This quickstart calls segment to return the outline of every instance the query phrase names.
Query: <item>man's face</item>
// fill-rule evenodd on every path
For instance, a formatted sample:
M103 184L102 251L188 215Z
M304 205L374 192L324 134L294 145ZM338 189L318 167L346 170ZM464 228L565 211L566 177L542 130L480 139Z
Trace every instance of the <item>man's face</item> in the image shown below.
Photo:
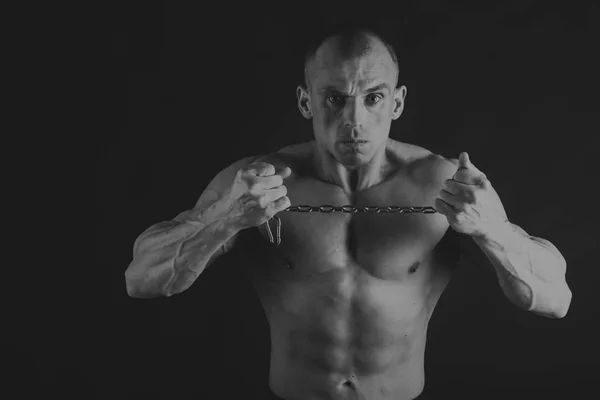
M404 85L396 90L397 68L385 46L379 42L375 42L370 52L364 56L349 60L345 60L339 55L334 40L330 40L322 45L308 69L308 93L301 87L298 92L299 102L302 113L308 118L312 117L314 134L318 145L326 149L342 164L351 169L357 168L369 162L378 150L387 143L392 119L396 119L401 115L406 89ZM303 99L305 108L301 109Z

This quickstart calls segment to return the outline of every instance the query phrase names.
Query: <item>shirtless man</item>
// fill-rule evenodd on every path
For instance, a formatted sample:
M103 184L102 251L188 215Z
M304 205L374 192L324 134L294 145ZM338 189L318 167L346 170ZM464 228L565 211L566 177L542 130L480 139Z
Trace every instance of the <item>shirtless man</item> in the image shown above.
M297 87L298 107L305 118L312 119L315 141L288 146L273 154L245 158L223 169L210 183L193 209L183 212L172 221L155 224L139 236L134 246L134 258L125 274L129 296L140 298L171 295L187 290L208 266L220 255L239 246L241 233L255 232L256 251L243 254L248 264L243 266L257 292L270 325L271 341L269 384L274 396L285 400L340 399L393 400L415 399L424 389L424 358L427 327L435 305L450 279L465 240L474 241L490 261L507 298L518 307L552 318L562 318L569 308L571 293L565 279L566 261L549 241L531 236L508 220L499 198L484 174L471 163L466 152L451 161L417 146L389 139L391 121L401 117L408 88L398 85L399 64L392 48L373 32L356 30L328 36L306 62L306 86ZM291 205L406 206L433 206L438 213L304 213L283 211ZM270 233L277 237L275 214L281 221L281 244L272 244Z

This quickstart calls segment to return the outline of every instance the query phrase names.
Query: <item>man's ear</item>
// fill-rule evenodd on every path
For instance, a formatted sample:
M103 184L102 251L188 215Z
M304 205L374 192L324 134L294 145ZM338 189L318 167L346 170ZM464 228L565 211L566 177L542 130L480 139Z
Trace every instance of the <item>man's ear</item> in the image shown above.
M404 109L404 105L405 99L407 92L407 87L403 85L394 90L394 107L392 117L393 121L394 120L398 119L402 113Z
M301 113L306 119L312 119L312 114L310 100L310 95L306 89L300 85L297 88L297 95L298 107Z

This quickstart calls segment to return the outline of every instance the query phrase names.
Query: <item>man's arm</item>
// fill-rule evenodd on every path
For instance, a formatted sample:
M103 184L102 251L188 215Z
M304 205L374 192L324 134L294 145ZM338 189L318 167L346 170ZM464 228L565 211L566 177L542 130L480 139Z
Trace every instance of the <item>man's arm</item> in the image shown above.
M566 260L554 245L545 239L532 236L516 225L507 221L502 225L498 225L483 238L474 238L475 242L488 258L495 268L501 288L511 302L523 309L551 318L563 318L567 313L571 302L572 294L566 282Z
M488 258L496 270L500 285L504 293L511 302L521 308L550 318L563 318L567 313L571 302L572 294L566 282L566 261L556 247L546 239L531 236L521 228L504 217L503 222L495 224L486 231L485 235L472 237L472 239ZM456 172L459 164L457 159L446 159L437 171L438 179L442 182L446 179L452 179ZM460 246L463 252L471 246Z
M238 229L226 220L227 205L220 199L239 169L251 163L257 157L248 157L233 164L221 171L209 184L200 197L195 207L180 214L171 221L167 221L156 224L149 228L138 237L134 245L134 257L125 274L127 289L129 296L143 298L162 296L169 296L183 291L190 287L202 272L217 258L232 248L237 238Z

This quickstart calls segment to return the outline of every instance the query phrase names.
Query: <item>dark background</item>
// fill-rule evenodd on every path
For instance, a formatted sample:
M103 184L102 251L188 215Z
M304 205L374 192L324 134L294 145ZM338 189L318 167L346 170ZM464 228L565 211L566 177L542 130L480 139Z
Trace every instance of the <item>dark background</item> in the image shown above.
M167 299L135 300L126 296L123 273L131 260L134 239L146 228L192 207L210 179L223 168L241 157L269 152L290 143L312 139L311 126L296 109L295 89L303 67L298 48L303 32L334 18L341 19L353 14L376 20L385 16L398 26L398 38L402 40L401 80L408 88L406 111L392 126L391 136L455 159L464 150L494 184L512 222L558 246L568 263L567 279L574 295L568 317L554 321L517 309L503 296L492 269L466 265L458 270L438 305L430 323L426 359L426 393L435 399L452 398L485 399L574 398L598 391L591 384L598 374L597 269L597 141L600 124L597 57L599 13L593 2L529 2L424 1L386 8L375 3L348 11L305 4L292 9L224 4L221 8L193 3L149 3L114 7L112 31L112 95L106 103L107 117L115 117L113 128L97 139L96 276L111 275L97 312L87 312L90 329L62 347L45 347L35 360L41 385L78 398L131 399L256 398L268 387L269 335L267 322L254 290L234 269L242 261L232 254L206 273L188 291Z

